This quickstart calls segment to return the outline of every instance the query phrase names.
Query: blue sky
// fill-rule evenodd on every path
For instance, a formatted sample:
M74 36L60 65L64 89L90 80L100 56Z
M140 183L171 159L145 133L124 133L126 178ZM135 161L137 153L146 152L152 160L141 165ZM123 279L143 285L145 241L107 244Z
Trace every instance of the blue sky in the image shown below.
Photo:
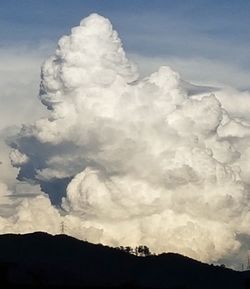
M198 82L202 82L203 77L205 82L209 83L209 75L199 78L198 72L189 74L187 66L195 62L192 69L196 69L197 61L201 61L205 70L212 69L212 63L216 64L214 70L218 72L222 66L222 72L218 76L219 81L229 85L233 76L227 77L225 73L234 71L239 75L239 87L248 87L247 80L250 73L250 51L249 47L250 41L250 20L249 16L250 8L250 1L244 0L231 1L197 0L157 0L153 1L141 0L73 0L69 1L63 0L1 0L0 5L0 23L1 47L9 47L14 48L24 45L35 48L43 43L50 43L53 48L61 35L69 33L71 27L78 25L79 21L92 12L96 12L110 19L123 41L126 51L140 61L144 61L137 55L148 59L157 58L156 64L162 59L169 62L183 73L186 78L195 81L196 76ZM186 61L186 64L180 64L181 61ZM147 67L153 62L148 61ZM237 80L232 85L237 86Z

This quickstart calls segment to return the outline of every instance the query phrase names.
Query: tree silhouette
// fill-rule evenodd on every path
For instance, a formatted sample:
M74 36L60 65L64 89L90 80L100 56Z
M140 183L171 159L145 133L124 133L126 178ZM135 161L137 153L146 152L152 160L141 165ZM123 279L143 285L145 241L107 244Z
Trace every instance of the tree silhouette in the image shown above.
M123 246L115 247L118 249L125 252L130 254L134 254L134 255L143 257L151 255L151 253L148 247L144 245L140 245L134 248L136 249L131 248L133 247L127 246Z
M135 248L135 254L138 256L145 256L143 257L151 255L150 251L148 247L144 245L141 245Z
M126 246L124 249L124 251L130 254L133 254L133 248L129 247L131 246Z

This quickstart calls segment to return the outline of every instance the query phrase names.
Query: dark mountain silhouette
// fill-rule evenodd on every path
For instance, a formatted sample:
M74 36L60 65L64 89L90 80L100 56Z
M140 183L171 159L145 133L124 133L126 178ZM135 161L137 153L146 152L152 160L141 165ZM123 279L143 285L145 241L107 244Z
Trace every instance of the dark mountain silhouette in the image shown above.
M130 288L203 289L245 289L250 288L250 271L240 272L218 266L208 265L180 255L172 253L163 254L156 256L138 257L127 253L120 250L101 245L95 245L87 242L81 241L65 235L60 235L52 236L46 233L37 233L18 235L12 234L0 235L0 284L1 288L118 288Z

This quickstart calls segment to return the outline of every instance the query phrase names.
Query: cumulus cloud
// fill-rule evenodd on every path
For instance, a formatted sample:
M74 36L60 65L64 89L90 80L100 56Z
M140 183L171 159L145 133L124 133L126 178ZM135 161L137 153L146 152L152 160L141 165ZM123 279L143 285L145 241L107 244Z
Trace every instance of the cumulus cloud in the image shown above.
M49 116L37 120L31 125L25 125L12 142L11 158L13 165L19 168L18 180L40 185L55 205L55 195L59 196L56 204L60 209L54 208L43 193L17 204L15 215L1 219L3 232L11 224L14 231L43 229L54 233L63 219L70 232L74 236L94 242L100 242L111 245L148 245L153 252L174 251L206 261L219 260L239 251L242 246L239 234L250 235L248 226L250 217L249 204L249 141L250 125L248 106L244 106L242 111L229 103L232 92L223 91L191 95L178 74L169 67L163 66L149 76L141 79L135 65L127 59L118 35L108 20L95 13L81 21L80 26L72 29L71 34L60 39L54 55L47 59L42 67L40 91L41 102L49 109ZM241 94L241 102L248 101L246 94ZM32 217L38 209L40 213L36 218Z
M129 55L131 59L138 63L141 76L145 76L156 70L160 66L164 64L169 65L179 72L180 72L184 79L202 85L206 85L218 87L231 86L238 88L245 88L249 89L249 80L250 76L248 71L246 70L238 63L227 61L218 60L213 57L207 58L200 56L195 56L177 57L169 55L156 56L142 55L135 53L130 53ZM236 53L246 55L241 50ZM214 53L218 53L218 48L217 46ZM209 47L209 43L204 42L207 47ZM193 43L198 42L194 38ZM224 51L225 44L222 45ZM212 51L215 47L210 47ZM182 43L179 47L183 47ZM190 42L190 39L185 40Z
M5 182L10 188L15 182L15 177L17 173L17 170L12 168L9 158L10 148L6 145L13 135L17 134L22 124L25 123L34 121L43 115L46 115L46 109L39 105L38 94L39 81L40 71L39 67L50 50L49 45L45 45L37 47L33 47L20 44L17 49L1 46L0 51L0 59L1 63L0 76L0 85L1 89L0 100L1 104L0 109L1 120L0 125L0 181Z
M0 76L0 84L1 90L0 99L1 103L0 110L1 119L0 128L0 228L1 233L12 232L20 233L41 230L45 230L54 233L60 232L60 221L55 217L59 215L57 210L51 206L48 196L41 191L38 185L17 181L16 177L19 171L18 166L27 162L27 157L15 149L11 149L8 145L11 141L12 137L19 133L20 126L25 123L34 121L41 116L46 115L46 111L43 107L39 105L38 94L40 69L39 67L50 50L50 45L44 45L37 47L33 47L26 45L19 45L18 49L12 49L2 46L0 49L0 59L1 63Z

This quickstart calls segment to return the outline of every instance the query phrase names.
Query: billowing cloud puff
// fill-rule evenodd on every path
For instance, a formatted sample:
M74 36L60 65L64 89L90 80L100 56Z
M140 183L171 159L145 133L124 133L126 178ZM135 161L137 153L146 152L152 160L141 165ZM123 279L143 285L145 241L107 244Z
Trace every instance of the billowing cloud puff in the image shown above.
M11 163L14 167L18 167L26 163L27 161L28 163L28 157L24 154L20 153L18 150L14 149L12 151L11 149L10 156Z
M48 232L52 234L56 234L60 233L60 225L61 217L58 211L53 207L52 207L48 198L41 195L36 197L26 198L21 201L15 203L15 207L14 212L11 216L0 216L0 228L1 232L10 233L25 233L37 231L44 231ZM12 207L14 202L11 202ZM6 203L3 204L6 206Z
M250 125L249 111L245 106L242 114L232 105L222 90L215 94L191 95L178 74L165 65L148 77L140 80L135 66L126 57L120 39L108 20L93 13L81 22L78 27L72 29L71 34L60 39L55 54L43 63L41 77L40 98L50 111L49 117L37 120L33 125L24 126L13 142L12 163L20 168L18 179L38 183L54 203L64 211L62 217L43 195L19 204L18 213L13 217L24 225L24 231L42 229L54 232L63 219L70 234L80 238L112 245L148 245L153 252L174 251L206 261L218 260L239 251L242 245L238 236L250 234L248 226L250 217L249 199L250 159L249 141ZM39 206L48 208L51 218L43 224L43 215L39 215L29 228L27 222Z

